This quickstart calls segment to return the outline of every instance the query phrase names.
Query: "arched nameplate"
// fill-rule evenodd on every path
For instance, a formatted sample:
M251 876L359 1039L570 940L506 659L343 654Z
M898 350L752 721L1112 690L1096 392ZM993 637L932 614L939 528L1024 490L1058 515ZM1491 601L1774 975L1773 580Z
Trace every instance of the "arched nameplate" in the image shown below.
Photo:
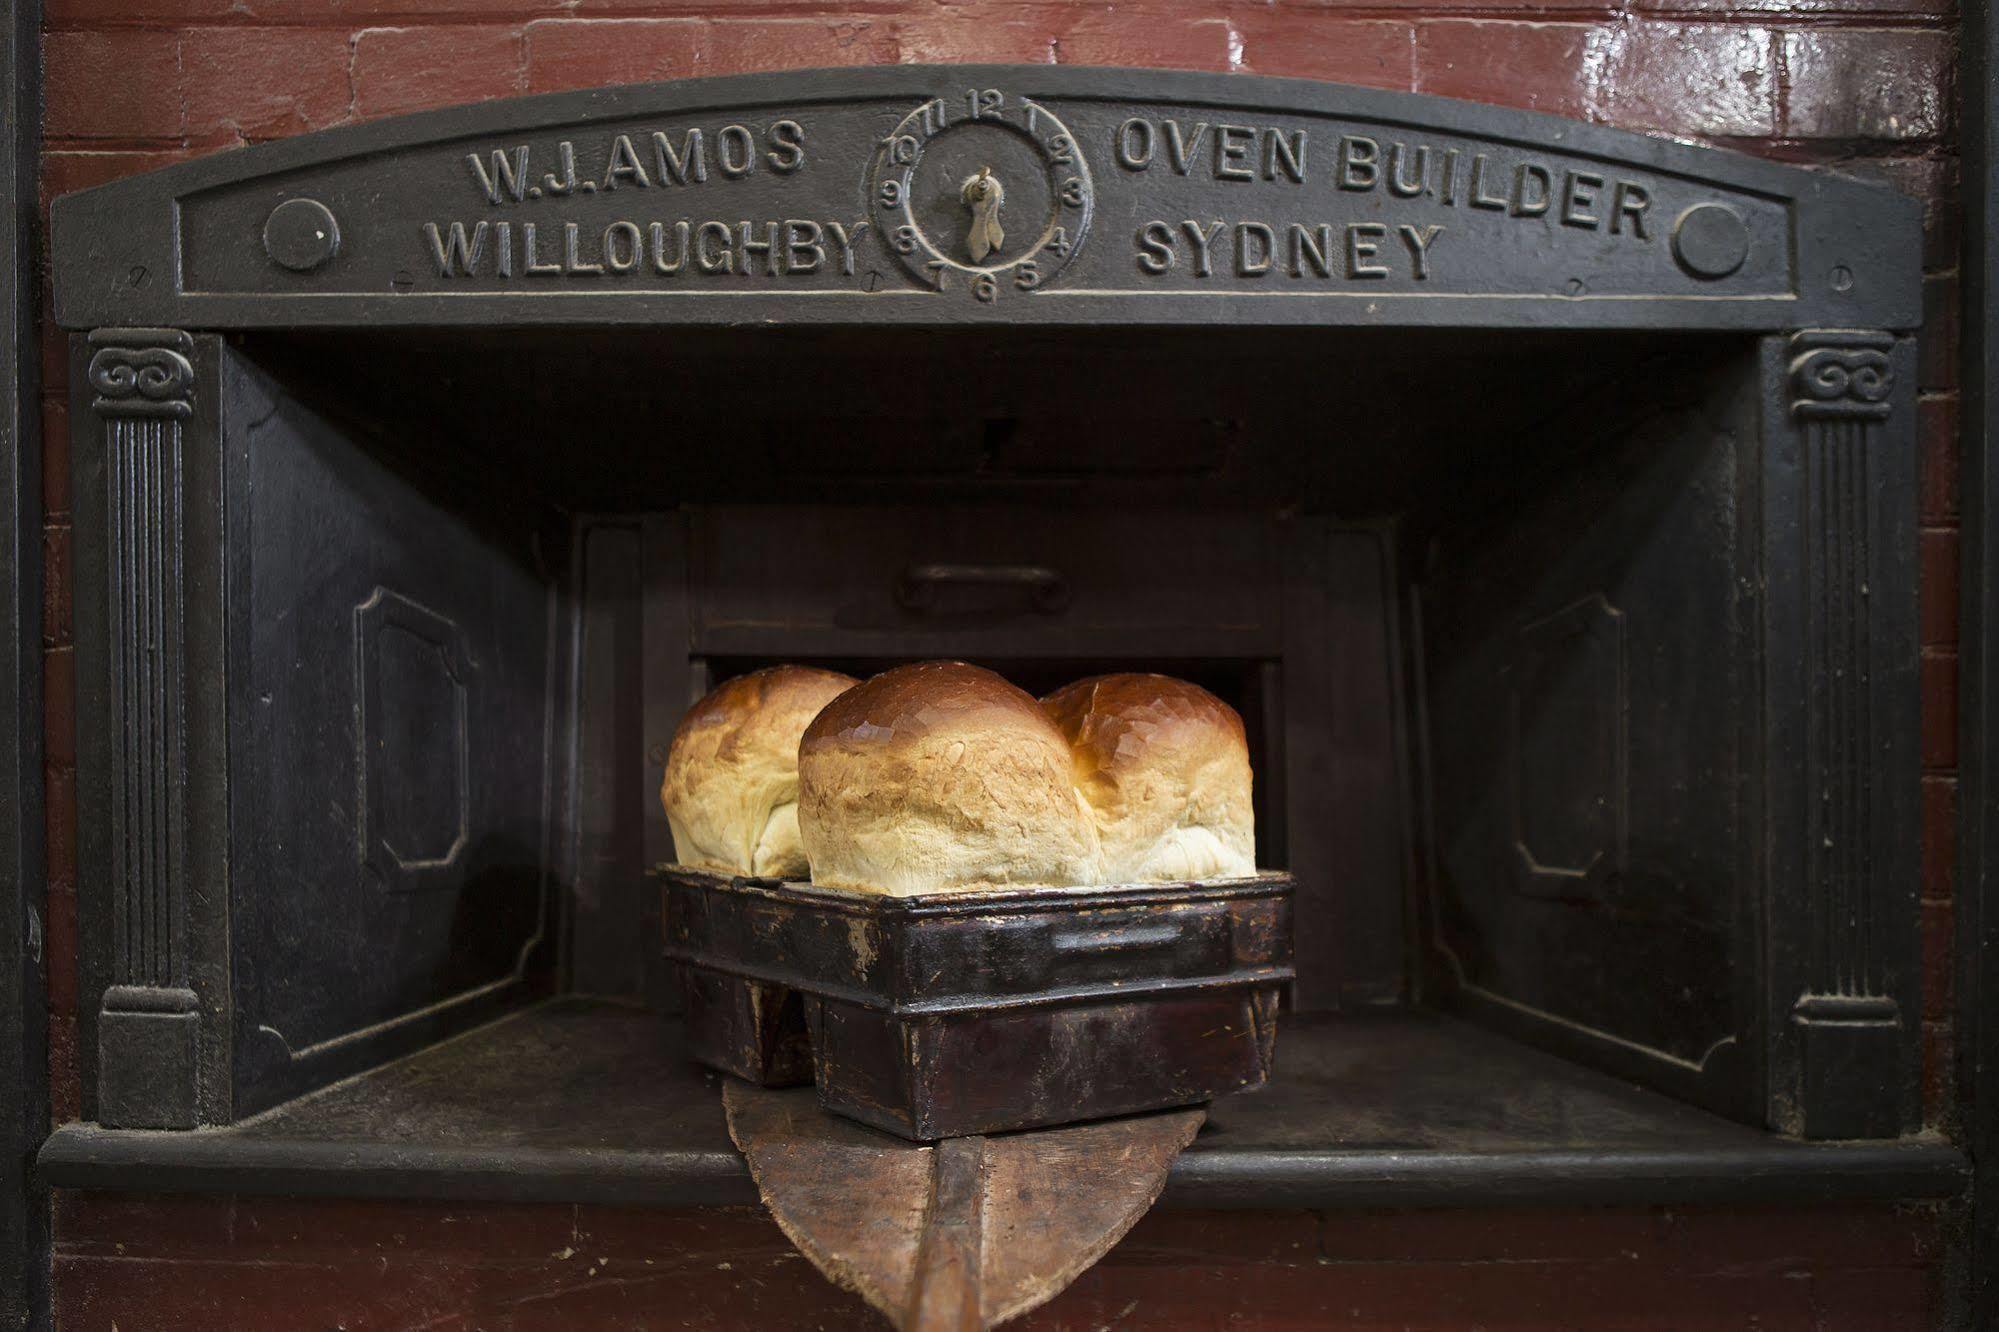
M57 316L69 328L804 322L1459 325L1773 330L1807 326L1910 329L1919 321L1917 206L1887 189L1726 153L1527 113L1304 81L1090 68L960 66L814 71L626 87L459 107L222 154L58 200L54 212Z

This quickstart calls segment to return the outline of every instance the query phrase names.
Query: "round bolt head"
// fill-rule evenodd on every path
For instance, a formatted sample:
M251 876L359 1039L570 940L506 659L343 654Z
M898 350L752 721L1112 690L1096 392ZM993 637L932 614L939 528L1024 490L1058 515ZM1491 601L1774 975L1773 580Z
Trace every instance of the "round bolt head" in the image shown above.
M1694 277L1711 280L1725 277L1737 271L1746 259L1749 247L1749 235L1742 217L1732 208L1717 203L1702 203L1687 209L1676 220L1672 236L1672 251L1683 269Z
M267 254L273 262L291 271L306 272L319 268L332 259L338 250L340 241L338 225L331 211L318 201L307 198L294 198L279 204L269 215L264 230L264 243Z

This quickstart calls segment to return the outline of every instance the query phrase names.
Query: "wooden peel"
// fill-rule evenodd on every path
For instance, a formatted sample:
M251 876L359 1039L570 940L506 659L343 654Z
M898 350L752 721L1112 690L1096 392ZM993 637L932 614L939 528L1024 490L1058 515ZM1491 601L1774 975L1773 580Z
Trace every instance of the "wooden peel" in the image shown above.
M1206 1112L1194 1108L1000 1136L947 1139L930 1147L904 1141L832 1115L820 1107L811 1088L774 1090L727 1078L723 1093L731 1135L746 1157L764 1202L783 1231L829 1280L864 1297L904 1332L978 1332L1037 1307L1058 1293L1113 1246L1157 1199L1172 1162L1198 1131Z

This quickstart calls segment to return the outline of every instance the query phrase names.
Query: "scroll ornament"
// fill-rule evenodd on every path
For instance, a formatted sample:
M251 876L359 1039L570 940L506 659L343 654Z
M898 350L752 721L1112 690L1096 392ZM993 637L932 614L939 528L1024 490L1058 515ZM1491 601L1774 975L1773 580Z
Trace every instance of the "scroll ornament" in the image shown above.
M1822 330L1799 333L1792 341L1794 356L1791 363L1792 411L1801 418L1883 419L1890 415L1894 376L1889 354L1894 342L1892 334L1849 330Z
M96 395L93 408L108 415L186 416L192 412L191 396L195 375L185 349L172 346L132 346L101 345L92 356L87 372L88 381Z

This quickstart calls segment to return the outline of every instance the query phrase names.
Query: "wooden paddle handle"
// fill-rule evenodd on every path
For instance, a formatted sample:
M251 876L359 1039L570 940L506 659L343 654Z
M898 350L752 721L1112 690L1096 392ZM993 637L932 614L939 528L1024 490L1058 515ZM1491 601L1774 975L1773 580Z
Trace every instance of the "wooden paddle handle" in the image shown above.
M983 1332L985 1325L980 1310L984 1137L944 1139L933 1146L932 1191L918 1250L908 1309L901 1324L902 1332Z

